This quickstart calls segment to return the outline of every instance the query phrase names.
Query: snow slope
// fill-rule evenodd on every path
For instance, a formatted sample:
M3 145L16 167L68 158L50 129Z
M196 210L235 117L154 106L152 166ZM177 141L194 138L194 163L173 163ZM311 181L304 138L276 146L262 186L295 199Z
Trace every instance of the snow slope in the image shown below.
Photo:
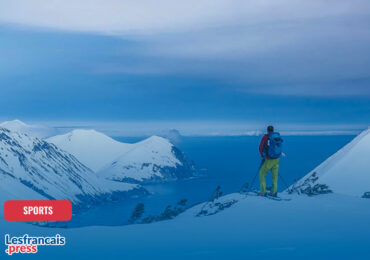
M262 197L231 194L221 197L211 203L207 202L194 206L173 220L147 224L113 227L86 227L75 229L43 228L22 223L7 222L0 216L0 230L6 234L34 234L46 236L60 234L67 237L67 244L63 247L40 247L37 259L60 259L73 258L78 255L86 259L223 259L352 259L354 255L360 259L369 259L370 226L368 222L370 218L369 200L356 196L341 194L335 191L336 178L336 174L345 167L353 166L357 170L366 169L366 161L359 155L368 154L369 145L369 129L354 139L354 140L315 169L319 180L326 180L335 193L312 197L282 194L292 200L288 201L277 201ZM348 185L357 187L359 178L345 173L338 176ZM210 213L197 217L199 213L205 210ZM363 181L367 181L366 177L360 175ZM230 205L227 209L224 205Z
M369 200L337 194L331 194L317 197L295 196L288 202L280 202L258 197L244 197L239 194L229 194L219 200L239 200L234 205L212 216L194 217L203 206L202 204L192 208L173 220L149 224L134 225L118 227L87 227L75 229L44 228L18 223L6 222L0 217L0 230L5 233L17 235L28 234L48 236L58 234L65 236L68 241L65 247L40 247L36 259L66 259L79 257L83 259L125 259L129 260L154 259L260 259L352 259L354 255L360 259L369 259L370 226L368 222L370 215Z
M55 128L43 126L41 125L29 125L17 119L10 121L6 121L2 123L0 123L0 127L9 129L10 130L14 132L17 132L25 134L36 137L41 138L49 137L57 134L57 130Z
M323 184L327 185L329 189L336 193L358 196L362 196L366 192L370 192L370 128L360 134L349 143L314 169L299 181L290 187L290 189L299 192L308 188L311 189L317 184L321 185Z
M6 234L34 234L46 236L56 234L66 236L68 244L64 247L41 247L37 256L38 259L64 259L81 255L87 259L192 259L349 259L353 258L354 254L361 259L369 259L370 226L368 222L370 215L369 199L360 198L356 196L335 193L312 197L284 194L280 194L291 201L277 201L262 197L244 195L236 193L226 195L212 201L199 204L189 209L174 219L150 224L141 224L118 227L85 227L76 229L42 228L21 223L6 222L0 216L0 230ZM323 170L322 174L318 173L319 179L330 173L326 180L334 179L337 171L331 172L332 169L343 169L336 164L351 165L356 155L368 152L369 130L366 130L315 170ZM357 179L346 176L346 185L358 185ZM357 165L365 166L361 159Z
M133 182L142 182L166 180L174 180L180 178L192 177L194 170L194 166L187 160L182 152L174 146L166 139L156 136L152 136L152 137L132 145L131 149L117 158L112 162L103 167L99 172L99 175L111 180Z
M48 199L70 199L74 204L91 203L95 203L102 199L106 199L115 198L118 193L129 194L128 192L135 193L145 193L142 188L135 185L123 183L118 183L99 178L94 175L91 170L78 161L75 157L53 145L45 141L17 132L13 132L4 128L0 128L0 189L13 191L24 199L28 198L27 196L23 197L23 193L31 189L44 197ZM24 189L20 188L24 185Z
M92 130L76 129L66 134L54 136L47 139L47 141L53 143L64 150L72 154L77 158L84 164L94 171L99 171L102 167L110 162L121 154L126 152L131 149L131 145L119 142L116 141L102 133Z
M21 200L25 199L32 200L45 200L46 198L40 194L24 185L15 179L11 178L7 178L6 176L2 175L0 175L0 184L1 182L0 189L0 201L13 200Z
M130 144L118 142L107 136L94 130L75 130L71 132L46 139L50 142L53 143L72 154L86 165L98 173L98 175L110 180L139 183L140 182L146 182L177 179L189 177L193 176L195 169L194 165L189 161L183 153L166 139L156 136L150 137L138 143Z

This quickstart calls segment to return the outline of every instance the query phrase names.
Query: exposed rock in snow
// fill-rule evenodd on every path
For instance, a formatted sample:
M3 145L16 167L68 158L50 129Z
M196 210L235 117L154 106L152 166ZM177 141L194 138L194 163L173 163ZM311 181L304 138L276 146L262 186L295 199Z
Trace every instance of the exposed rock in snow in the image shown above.
M0 123L0 127L2 127L10 130L14 132L17 132L29 135L34 137L43 138L52 136L57 134L57 130L55 128L39 125L29 125L17 119L10 121L6 121L2 123Z
M67 237L70 246L66 248L47 250L41 247L36 259L71 259L76 258L76 248L90 259L174 259L210 259L215 260L240 259L349 259L354 253L361 259L369 259L370 226L368 223L370 216L369 200L337 194L331 194L313 197L289 195L293 199L288 202L280 202L255 196L247 196L236 193L224 196L239 202L215 215L204 217L195 217L204 204L200 204L187 210L172 220L159 222L147 225L112 226L96 226L76 228L43 228L33 225L28 225L22 222L7 222L4 218L0 218L0 229L3 234L36 234L40 236L49 236L57 233ZM172 249L169 253L169 244Z
M197 217L214 215L230 207L239 201L235 198L235 194L230 194L232 195L227 195L205 203L202 206L200 210L196 215Z
M313 170L300 180L291 186L287 191L291 193L304 193L310 195L314 195L331 192L357 196L362 196L366 192L370 190L370 172L369 168L370 160L370 128L360 134L349 143Z
M146 190L136 185L121 183L117 183L96 177L91 170L81 163L72 155L45 141L17 132L13 132L4 128L0 128L0 189L12 191L15 190L17 194L22 194L23 199L28 198L29 189L39 194L44 198L49 199L70 199L75 205L84 203L87 206L93 203L97 203L103 200L117 199L117 196L129 196L139 194L146 194Z
M118 181L137 183L170 180L192 177L195 172L195 167L178 148L173 145L166 139L157 136L153 136L137 143L131 144L118 142L107 136L94 130L75 130L69 133L49 138L48 140L77 157L83 163L98 173L98 175L107 179Z
M193 176L195 170L193 165L178 148L174 146L166 139L155 136L154 136L133 145L131 149L101 169L98 174L112 180L130 182L152 182L164 180L172 180L185 178Z
M173 205L168 205L164 210L159 216L152 216L152 215L142 218L140 222L136 222L142 224L147 224L151 223L156 222L173 219L175 218L186 210L186 206L187 200L185 199L181 199L176 205L172 206Z

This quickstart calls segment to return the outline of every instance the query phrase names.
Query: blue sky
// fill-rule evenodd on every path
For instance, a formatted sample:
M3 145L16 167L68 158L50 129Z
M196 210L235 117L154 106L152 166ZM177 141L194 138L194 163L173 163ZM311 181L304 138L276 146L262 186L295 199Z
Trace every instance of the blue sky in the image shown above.
M76 122L95 124L102 122L134 122L152 124L163 122L170 128L187 123L194 126L207 124L212 131L235 127L240 131L244 124L248 128L261 127L269 123L286 126L305 125L315 128L325 125L329 128L361 128L370 125L370 4L366 1L311 1L303 4L285 0L272 3L261 1L195 1L177 2L164 0L156 1L93 1L87 6L85 1L6 1L1 2L0 19L0 78L1 92L0 99L1 119L6 120L17 118L25 121L40 122L51 122L55 125L72 124Z

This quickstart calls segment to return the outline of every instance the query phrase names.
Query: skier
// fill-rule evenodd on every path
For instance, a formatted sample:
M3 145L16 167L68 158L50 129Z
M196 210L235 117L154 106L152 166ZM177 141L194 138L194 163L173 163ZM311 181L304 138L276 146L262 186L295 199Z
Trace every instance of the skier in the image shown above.
M267 133L263 136L259 146L259 151L262 158L261 166L259 171L260 189L259 195L264 196L266 195L266 182L265 177L270 170L272 174L272 189L268 195L271 196L276 197L277 195L278 172L279 168L279 159L282 152L282 143L283 141L278 132L274 132L274 127L270 125L267 128Z

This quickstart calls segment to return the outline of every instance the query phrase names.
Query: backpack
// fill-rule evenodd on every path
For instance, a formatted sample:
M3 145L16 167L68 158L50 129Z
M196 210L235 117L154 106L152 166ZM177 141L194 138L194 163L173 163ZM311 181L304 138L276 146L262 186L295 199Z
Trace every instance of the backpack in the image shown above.
M282 146L283 140L278 132L274 132L268 135L268 145L267 154L269 158L274 159L278 158L281 156L282 152Z

